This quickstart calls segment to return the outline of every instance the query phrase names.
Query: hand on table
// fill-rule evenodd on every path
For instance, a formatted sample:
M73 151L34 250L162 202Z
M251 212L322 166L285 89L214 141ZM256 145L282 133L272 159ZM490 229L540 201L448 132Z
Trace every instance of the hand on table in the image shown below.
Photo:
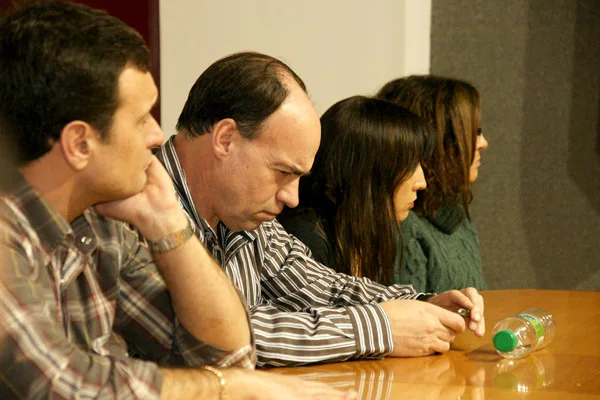
M429 303L434 304L443 308L454 312L460 308L465 308L470 310L470 315L468 323L468 329L474 332L476 336L480 337L484 335L485 331L484 304L483 298L476 289L471 287L460 290L453 290L442 293L429 299Z
M414 300L394 300L380 303L390 322L394 346L391 356L400 357L409 357L429 355L438 352L442 353L448 351L457 333L462 333L466 328L465 319L456 313L426 302Z

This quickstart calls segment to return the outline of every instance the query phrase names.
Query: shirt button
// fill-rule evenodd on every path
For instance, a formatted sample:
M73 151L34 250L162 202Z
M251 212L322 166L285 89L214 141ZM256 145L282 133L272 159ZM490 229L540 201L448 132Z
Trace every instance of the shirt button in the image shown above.
M86 236L82 236L80 240L82 244L88 245L92 242L92 238Z

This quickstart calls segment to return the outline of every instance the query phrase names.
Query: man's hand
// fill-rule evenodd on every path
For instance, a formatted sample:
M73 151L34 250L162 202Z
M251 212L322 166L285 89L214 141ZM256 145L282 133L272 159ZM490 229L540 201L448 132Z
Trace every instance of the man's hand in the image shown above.
M390 322L394 345L394 349L391 356L400 357L409 357L430 355L439 352L447 352L457 333L462 333L466 328L465 321L460 315L429 303L415 300L394 300L380 303Z
M445 292L431 298L428 302L436 305L451 311L455 311L459 308L465 308L470 310L470 315L468 324L468 328L475 333L475 335L480 337L484 335L485 331L484 304L483 298L475 288L467 288L460 290L453 290Z
M184 229L187 224L187 219L179 206L172 182L168 174L157 158L154 156L146 172L148 181L142 191L128 198L96 205L96 210L102 215L129 223L135 226L146 239L153 241L164 236Z

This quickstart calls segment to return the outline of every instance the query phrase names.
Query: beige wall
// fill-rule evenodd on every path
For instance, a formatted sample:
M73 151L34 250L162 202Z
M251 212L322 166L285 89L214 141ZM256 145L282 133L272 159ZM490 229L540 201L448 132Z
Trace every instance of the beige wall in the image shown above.
M172 134L179 113L196 78L214 61L230 53L246 50L258 51L283 59L303 78L317 108L321 113L336 101L354 94L371 94L389 79L408 73L427 73L429 69L429 55L431 0L307 0L297 1L275 0L225 0L221 1L175 0L161 0L160 5L161 52L161 97L162 125L167 135Z

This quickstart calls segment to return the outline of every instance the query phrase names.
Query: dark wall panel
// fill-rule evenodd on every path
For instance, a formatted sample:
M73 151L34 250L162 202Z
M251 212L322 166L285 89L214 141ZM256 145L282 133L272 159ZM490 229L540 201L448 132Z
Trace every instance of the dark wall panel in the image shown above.
M160 42L159 19L159 9L158 0L76 0L76 1L96 8L105 10L110 14L122 20L137 30L144 38L150 49L152 60L152 74L160 92ZM156 107L152 113L160 124L160 107L158 103Z
M492 289L529 287L600 290L600 155L597 151L600 127L600 12L598 2L591 0L538 0L499 2L487 0L432 0L432 19L431 72L437 74L454 76L474 82L482 94L483 129L490 143L489 149L483 153L480 177L474 187L473 217L480 233L485 278Z
M152 74L156 83L160 91L160 43L159 20L159 9L158 0L73 0L76 2L82 3L106 11L110 14L122 20L137 30L143 36L151 51L152 63ZM0 10L8 10L13 3L18 3L18 1L12 0L0 0ZM160 124L160 108L158 104L152 113Z

